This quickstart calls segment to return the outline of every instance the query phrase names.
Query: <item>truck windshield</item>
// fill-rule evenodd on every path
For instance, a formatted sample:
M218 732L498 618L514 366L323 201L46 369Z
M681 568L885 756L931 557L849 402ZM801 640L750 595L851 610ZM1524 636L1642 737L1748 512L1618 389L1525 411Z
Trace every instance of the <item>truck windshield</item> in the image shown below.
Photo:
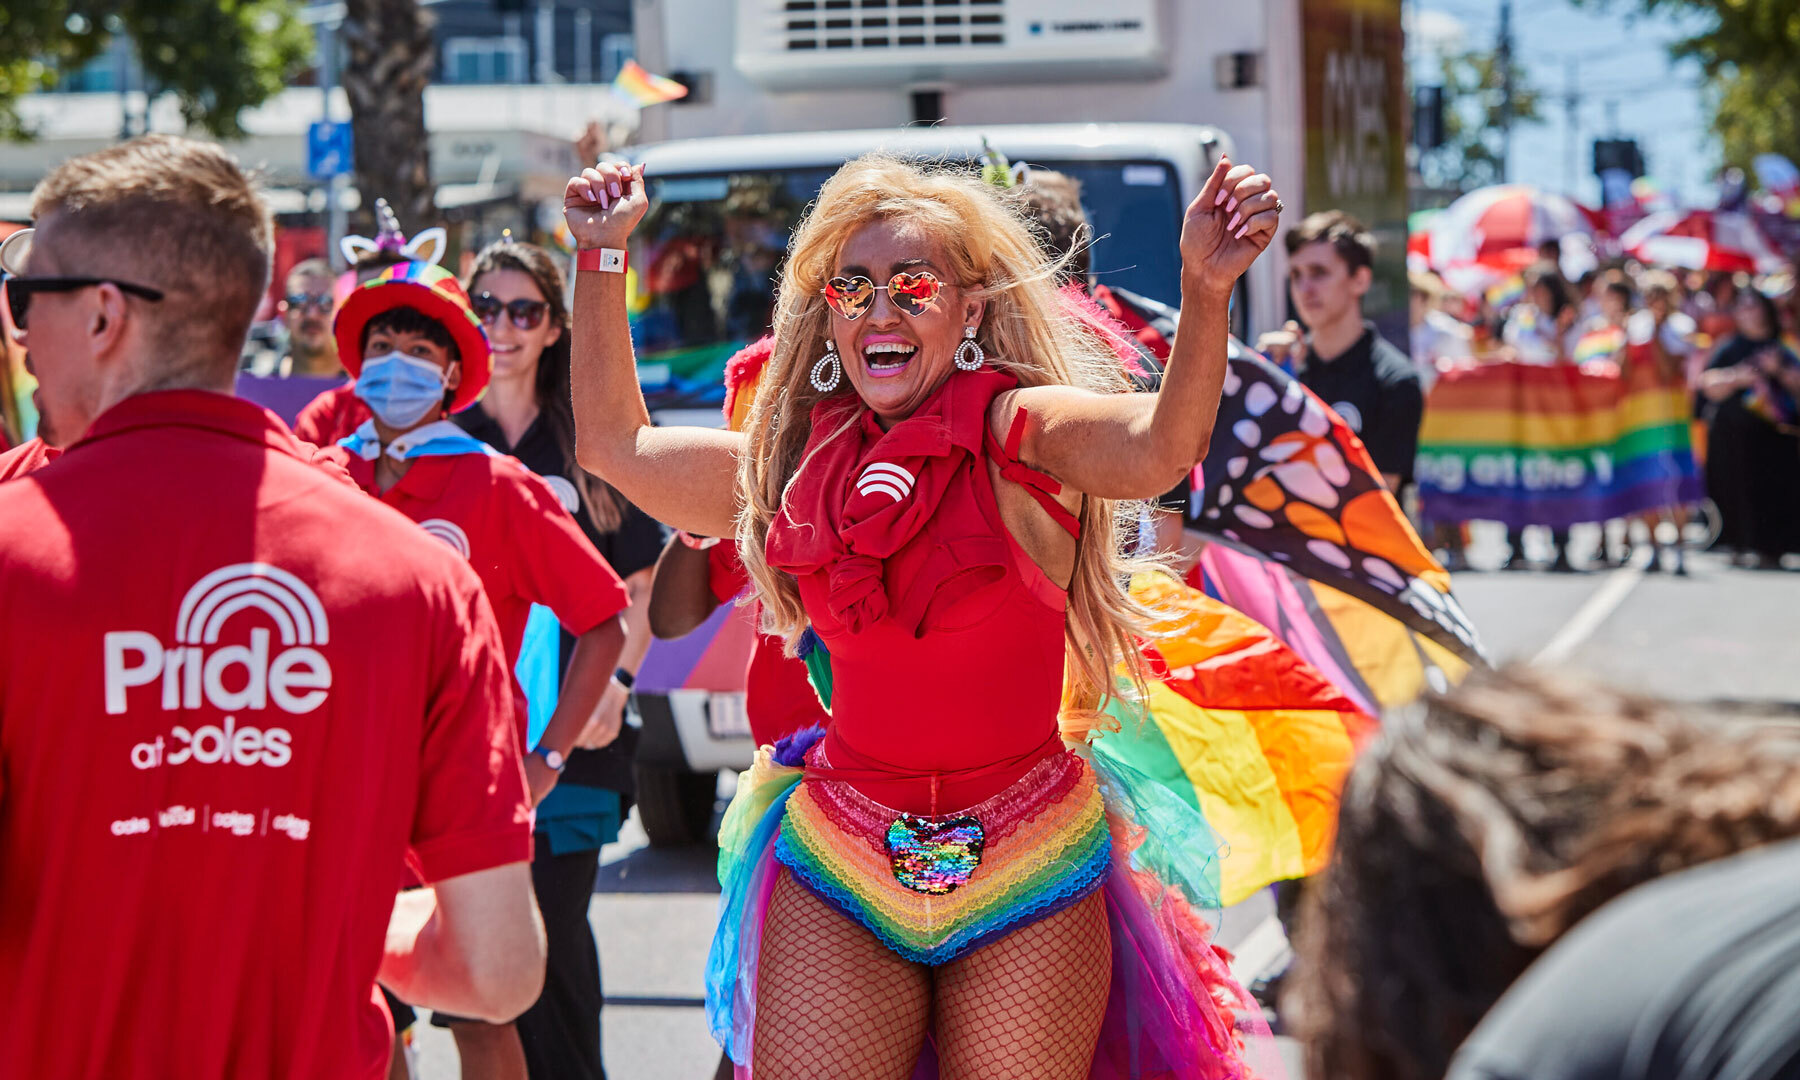
M650 177L651 208L633 237L631 320L641 379L652 410L716 409L722 399L723 368L730 354L769 331L773 312L775 279L799 216L836 168L826 167ZM1164 162L1033 162L1033 166L1056 169L1081 182L1082 202L1097 235L1091 258L1097 281L1172 304L1179 302L1179 232L1182 207L1176 172Z

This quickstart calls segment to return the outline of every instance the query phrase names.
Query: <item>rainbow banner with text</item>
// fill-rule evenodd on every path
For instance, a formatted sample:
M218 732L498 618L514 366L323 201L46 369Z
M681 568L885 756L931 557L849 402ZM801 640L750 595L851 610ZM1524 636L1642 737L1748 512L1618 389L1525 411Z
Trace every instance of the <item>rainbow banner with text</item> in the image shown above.
M1491 519L1511 526L1544 525L1561 528L1578 523L1603 521L1699 500L1704 496L1690 436L1690 396L1685 386L1662 383L1646 355L1633 358L1622 371L1610 363L1544 366L1515 363L1473 363L1444 372L1427 397L1416 468L1423 517L1432 523Z

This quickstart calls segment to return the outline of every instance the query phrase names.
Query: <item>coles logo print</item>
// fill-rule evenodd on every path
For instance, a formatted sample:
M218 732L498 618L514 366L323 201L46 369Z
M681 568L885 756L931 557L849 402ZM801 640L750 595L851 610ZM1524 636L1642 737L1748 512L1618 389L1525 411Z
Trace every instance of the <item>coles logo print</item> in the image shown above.
M315 592L291 573L264 563L238 563L207 574L187 592L178 610L172 644L141 630L110 631L103 638L104 701L107 714L118 715L134 710L191 711L206 706L229 713L275 709L294 716L310 713L324 703L332 684L331 666L316 647L329 643L329 623ZM132 762L139 770L187 762L282 766L291 758L291 734L283 727L260 728L228 715L220 725L208 724L193 730L176 725L167 741L161 736L132 748ZM261 613L275 628L251 627L245 643L219 644L232 617L251 611Z
M866 466L857 479L856 488L859 495L871 496L878 493L889 495L896 503L904 500L910 493L917 480L909 470L899 465L885 462L877 462Z
M471 546L465 531L455 523L442 518L431 518L419 522L419 527L429 535L447 545L467 561L471 556Z

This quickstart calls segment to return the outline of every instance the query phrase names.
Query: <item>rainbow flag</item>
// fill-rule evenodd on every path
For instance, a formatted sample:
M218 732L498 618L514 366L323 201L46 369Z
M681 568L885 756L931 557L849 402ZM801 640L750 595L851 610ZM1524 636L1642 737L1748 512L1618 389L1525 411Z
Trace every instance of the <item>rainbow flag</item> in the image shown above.
M1496 520L1515 527L1534 524L1558 527L1607 520L1702 499L1703 492L1692 450L1689 395L1684 386L1662 384L1651 363L1627 363L1622 373L1585 371L1573 365L1480 364L1444 373L1427 397L1416 468L1423 514L1428 521Z
M1524 299L1526 291L1523 276L1514 275L1488 288L1484 294L1489 305L1498 311L1503 311Z
M611 84L614 94L633 104L643 107L680 99L689 93L688 87L671 79L648 72L634 60L627 60Z
M1614 360L1627 344L1626 332L1623 327L1606 326L1584 334L1578 339L1574 352L1574 359L1578 364L1603 360Z
M1188 583L1261 624L1364 711L1377 716L1383 709L1413 703L1426 689L1443 690L1460 682L1471 668L1472 662L1379 608L1345 592L1296 573L1284 563L1228 545L1208 543L1188 575Z
M1155 629L1144 649L1154 677L1145 703L1115 700L1108 710L1121 724L1093 742L1094 754L1120 760L1157 781L1204 815L1223 843L1221 902L1235 905L1272 882L1305 876L1323 869L1330 855L1341 785L1357 749L1376 730L1375 720L1260 624L1215 599L1163 575L1151 574L1133 580L1133 596L1168 616Z

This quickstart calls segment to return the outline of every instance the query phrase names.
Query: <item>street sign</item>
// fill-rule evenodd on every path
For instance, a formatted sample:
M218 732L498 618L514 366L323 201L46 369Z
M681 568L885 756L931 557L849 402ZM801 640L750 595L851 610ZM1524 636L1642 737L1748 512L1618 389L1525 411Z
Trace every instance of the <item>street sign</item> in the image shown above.
M330 121L315 121L310 124L307 136L307 172L313 179L326 179L349 174L352 169L352 137L350 124Z

